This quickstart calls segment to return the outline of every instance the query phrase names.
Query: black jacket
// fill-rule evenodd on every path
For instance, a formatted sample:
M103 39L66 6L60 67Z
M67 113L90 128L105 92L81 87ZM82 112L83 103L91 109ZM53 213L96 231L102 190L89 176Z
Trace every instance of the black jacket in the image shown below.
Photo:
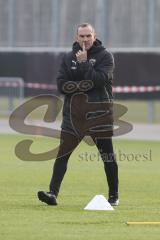
M72 95L76 93L83 92L88 95L88 101L93 102L99 102L112 101L113 97L112 92L112 84L114 65L114 60L112 54L105 49L97 38L93 45L87 52L87 61L81 63L77 62L75 54L81 49L80 45L76 42L73 44L73 48L71 52L65 54L57 77L57 84L59 92L65 95L63 110L63 117L62 128L66 129L71 128L70 119L70 102Z

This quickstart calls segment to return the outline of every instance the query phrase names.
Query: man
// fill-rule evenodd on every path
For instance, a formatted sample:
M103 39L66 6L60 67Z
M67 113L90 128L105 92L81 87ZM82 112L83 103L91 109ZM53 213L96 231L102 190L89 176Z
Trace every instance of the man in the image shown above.
M76 41L73 45L73 50L65 55L58 74L57 83L59 91L65 95L63 110L63 116L61 136L61 143L57 157L54 164L53 173L50 184L50 191L46 192L42 191L38 192L38 196L39 200L49 205L57 205L57 198L61 184L67 168L68 160L71 154L88 131L83 130L83 126L87 123L88 119L85 119L84 124L78 119L82 119L82 113L85 108L83 92L87 97L88 101L87 106L94 103L103 105L103 103L109 102L111 103L113 99L112 92L112 80L114 65L113 55L107 51L102 45L102 44L96 37L95 31L92 25L87 23L84 23L78 26L76 36ZM107 179L109 190L109 196L108 200L111 205L115 206L119 204L118 193L118 168L113 149L112 141L111 137L105 136L98 137L90 131L90 135L95 143L101 155L101 157L104 163L104 168ZM98 116L101 116L105 109L97 109L97 104L95 113L91 111L88 116L94 119ZM79 100L77 105L77 99Z

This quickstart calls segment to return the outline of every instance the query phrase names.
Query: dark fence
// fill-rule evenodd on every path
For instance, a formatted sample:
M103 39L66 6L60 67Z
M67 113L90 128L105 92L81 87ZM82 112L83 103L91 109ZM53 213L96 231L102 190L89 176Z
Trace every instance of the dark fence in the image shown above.
M56 76L62 57L64 53L64 50L58 51L50 49L49 51L48 49L41 51L32 49L31 51L18 49L18 50L11 51L13 50L7 51L5 49L0 51L0 77L4 76L7 77L22 77L25 83L37 83L56 84ZM160 59L160 51L146 51L142 50L127 51L129 50L110 50L113 52L115 60L115 70L113 86L117 86L160 86L160 69L159 65ZM115 93L115 99L160 99L160 92L151 91L153 92L138 92L134 93L130 92ZM25 87L25 96L33 96L39 94L50 93L54 93L58 94L56 90L34 89Z

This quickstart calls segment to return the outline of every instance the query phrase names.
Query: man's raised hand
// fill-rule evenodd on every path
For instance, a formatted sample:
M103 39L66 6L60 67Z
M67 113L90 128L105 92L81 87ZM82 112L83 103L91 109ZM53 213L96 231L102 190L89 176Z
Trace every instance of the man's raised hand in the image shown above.
M82 62L88 61L87 60L87 51L85 49L85 44L83 41L82 50L80 50L76 53L77 61L81 63Z

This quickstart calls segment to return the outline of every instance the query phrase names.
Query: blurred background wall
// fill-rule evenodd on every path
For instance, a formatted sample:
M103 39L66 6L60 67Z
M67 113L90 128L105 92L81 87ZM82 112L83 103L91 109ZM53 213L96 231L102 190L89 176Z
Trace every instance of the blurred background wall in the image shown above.
M143 113L148 100L148 122L159 122L160 78L159 66L160 58L160 0L0 0L0 115L3 111L9 113L15 108L14 102L21 99L39 94L52 93L58 94L56 88L56 77L63 54L71 48L75 33L76 26L80 23L85 22L89 22L96 28L97 36L103 43L114 55L116 69L115 67L113 86L119 90L113 89L115 100L125 100L125 104L132 100L131 106L127 106L131 113L130 120L139 121L147 119L145 113L140 120L133 109L137 110L140 105L142 106L138 112ZM133 105L133 101L139 100ZM144 105L140 104L144 101Z
M70 47L73 40L75 26L81 22L89 22L94 25L97 31L97 37L101 39L107 47L112 47L158 47L160 44L160 29L159 25L160 21L160 0L0 0L0 47L14 46L21 47L45 46L48 47Z

